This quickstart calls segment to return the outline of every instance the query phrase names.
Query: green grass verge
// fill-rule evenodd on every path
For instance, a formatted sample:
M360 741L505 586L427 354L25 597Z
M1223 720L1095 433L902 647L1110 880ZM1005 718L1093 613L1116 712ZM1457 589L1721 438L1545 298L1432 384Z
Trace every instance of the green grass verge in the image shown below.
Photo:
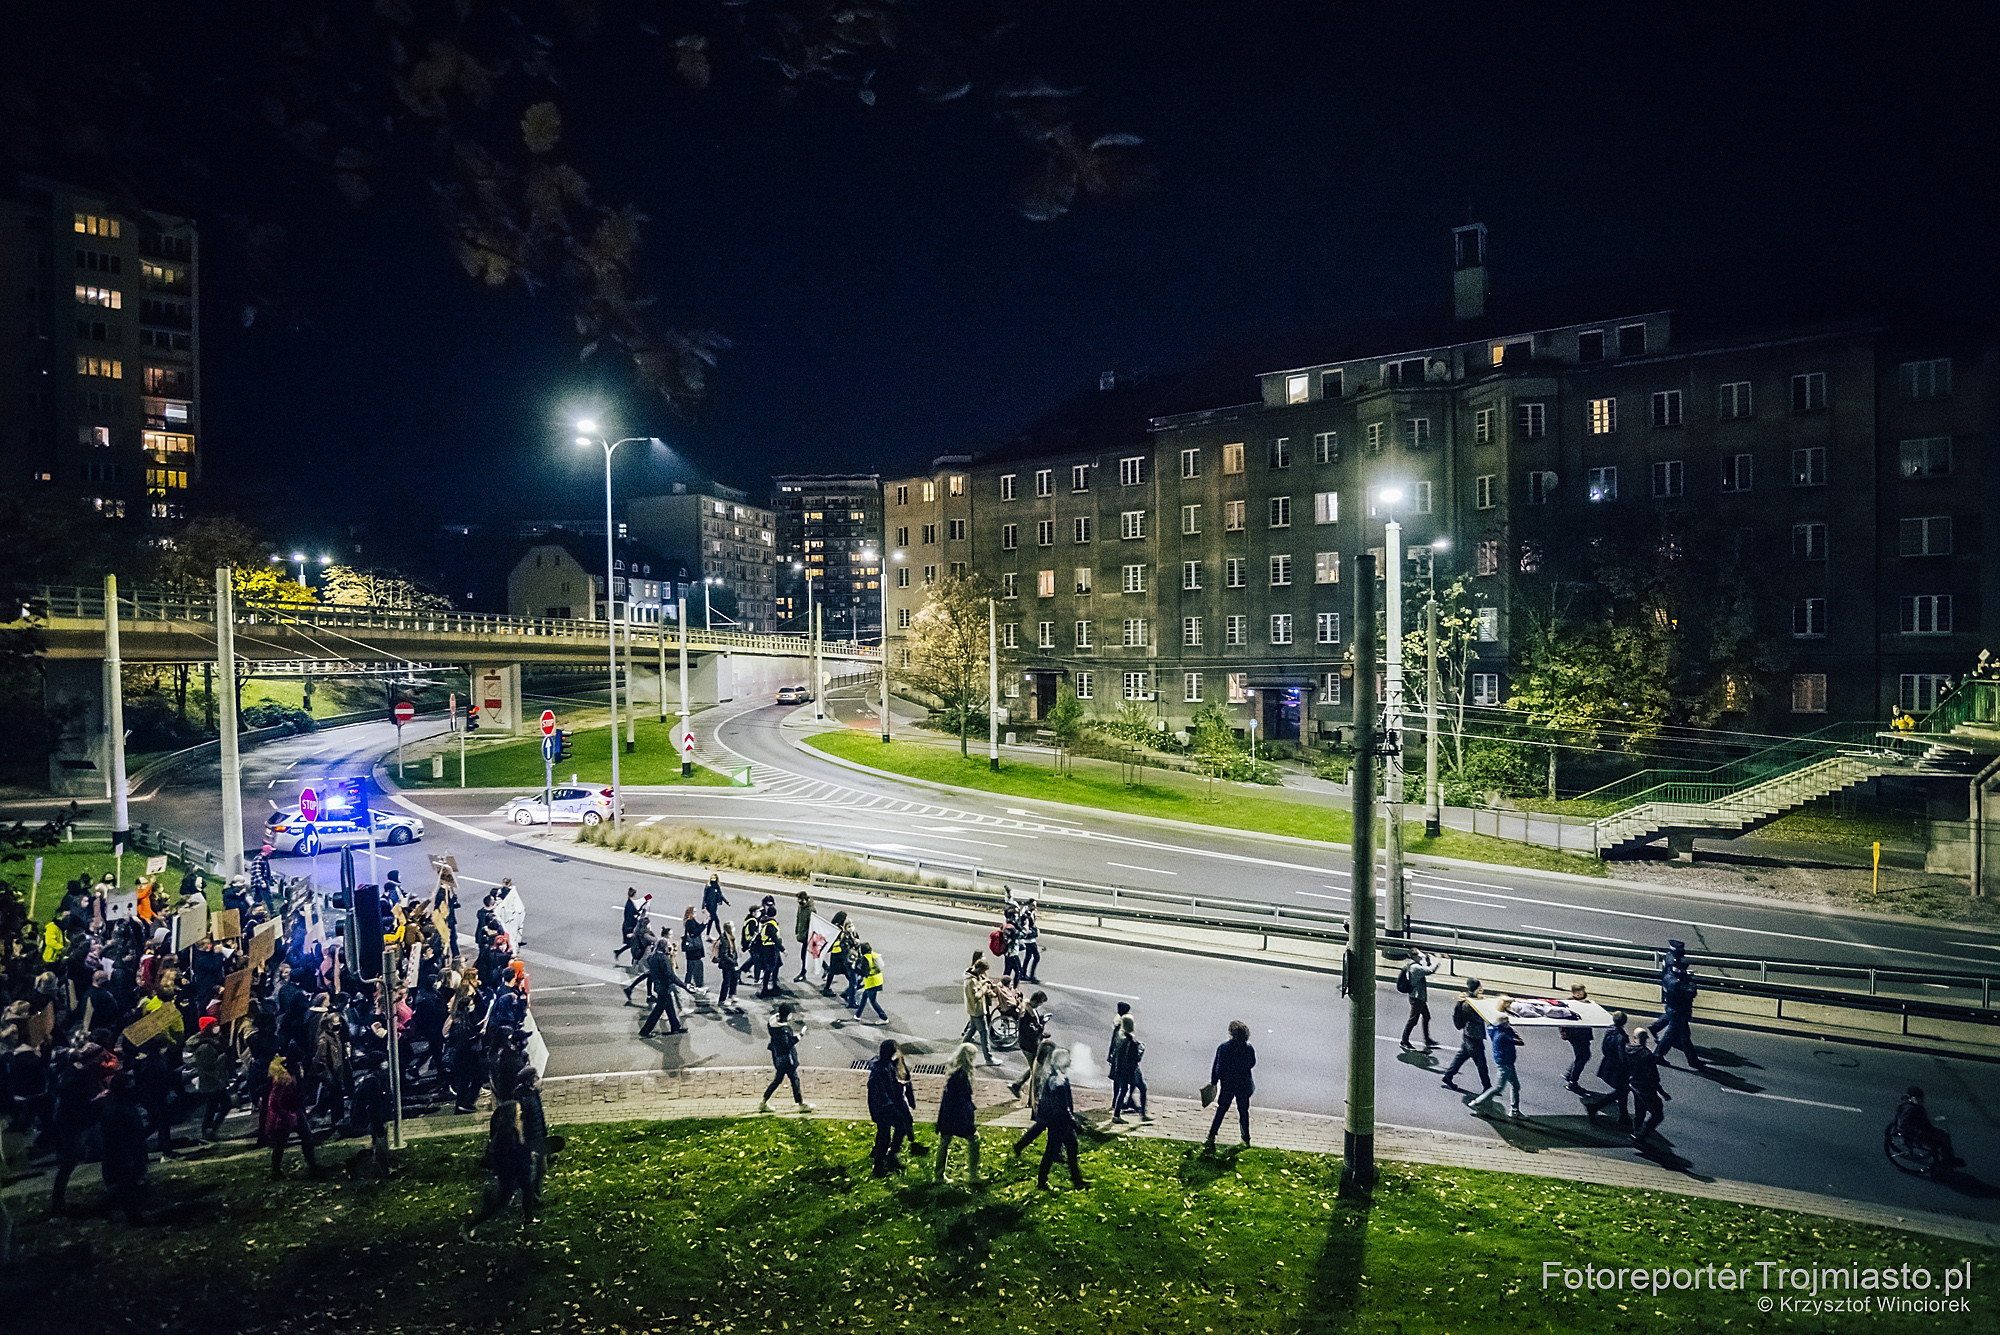
M40 922L57 907L66 884L73 878L86 877L92 882L117 869L109 840L79 840L45 849L22 849L8 855L9 860L0 861L0 878L12 885L28 904L30 919ZM143 873L148 858L157 855L144 851L128 850L123 860L122 884L129 889ZM186 869L178 859L170 857L165 883L175 893ZM208 875L208 897L213 908L220 908L220 879ZM44 863L38 890L34 886L34 864L38 856Z
M676 863L762 873L803 880L815 873L942 888L948 884L945 880L875 865L844 853L818 850L795 844L756 841L741 835L726 835L700 827L652 826L628 826L620 833L608 825L580 828L577 838L582 843L649 856Z
M814 735L808 743L829 755L917 779L1018 797L1345 844L1352 839L1352 820L1348 811L1247 792L1234 785L1216 785L1212 795L1199 786L1127 785L1114 776L1089 773L1057 774L1039 765L1002 760L1000 771L991 771L986 756L961 757L955 750L917 743L881 743L878 736L848 729ZM1607 868L1596 860L1499 839L1448 830L1435 839L1426 839L1420 822L1404 822L1404 847L1408 852L1525 867L1603 876Z
M1884 813L1841 816L1822 804L1815 804L1789 813L1750 833L1750 837L1866 849L1875 841L1905 845L1926 843L1927 833L1921 820Z
M1968 1264L1974 1303L2000 1276L1992 1249L1691 1198L1473 1171L1386 1164L1372 1210L1341 1206L1332 1191L1337 1159L1256 1149L1204 1158L1192 1145L1152 1140L1085 1141L1090 1191L1037 1192L1031 1166L1006 1160L1004 1134L986 1134L986 1166L1000 1175L983 1190L930 1186L921 1168L880 1181L869 1176L867 1124L768 1120L606 1124L572 1128L547 1180L543 1221L529 1230L511 1210L466 1243L455 1235L478 1190L483 1136L418 1141L400 1155L394 1180L266 1181L263 1154L156 1175L154 1207L171 1218L173 1264L161 1264L161 1229L93 1218L49 1220L30 1210L16 1229L17 1262L0 1277L11 1332L404 1331L1029 1332L1232 1335L1254 1332L1508 1332L1512 1335L1832 1328L1826 1316L1758 1315L1758 1262L1927 1269L1937 1294L1945 1268ZM1596 1291L1542 1286L1543 1262L1619 1267L1750 1266L1749 1293ZM1944 1328L1939 1316L1867 1315L1868 1328L1897 1333ZM343 1158L366 1143L324 1149Z
M680 760L669 735L672 724L663 724L656 719L640 719L637 724L636 750L619 753L620 784L708 786L731 786L729 777L697 764L692 778L681 778ZM508 787L539 791L545 778L539 733L529 738L494 744L468 739L464 783L472 787ZM563 783L572 772L588 783L609 784L611 730L598 725L575 731L571 756L556 762L556 780ZM407 788L451 788L459 786L459 761L456 743L440 743L425 748L420 759L415 748L406 749L406 776L400 783ZM432 779L429 755L443 747L444 778ZM387 762L394 765L393 752Z

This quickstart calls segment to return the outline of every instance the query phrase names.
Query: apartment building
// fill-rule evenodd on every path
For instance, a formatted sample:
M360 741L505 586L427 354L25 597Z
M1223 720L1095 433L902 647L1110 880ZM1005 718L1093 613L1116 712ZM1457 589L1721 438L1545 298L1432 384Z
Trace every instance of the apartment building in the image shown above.
M1976 659L1995 581L1982 581L1982 533L2000 480L1984 465L1996 428L1996 349L1990 333L1797 309L1776 295L1684 306L1633 286L1570 289L1501 303L1489 298L1483 226L1455 232L1454 308L1433 320L1341 331L1261 363L1218 362L1157 397L1168 410L1097 420L1088 432L938 460L931 475L893 481L885 510L892 550L911 566L892 589L891 649L933 573L959 565L994 578L1011 613L1002 633L1024 663L1014 682L1040 714L1065 676L1099 713L1140 700L1173 728L1210 701L1274 739L1323 733L1351 720L1351 685L1340 668L1352 636L1354 558L1381 551L1390 514L1402 524L1406 582L1466 577L1478 612L1472 703L1504 704L1524 598L1546 598L1552 577L1572 578L1587 598L1590 557L1608 543L1641 543L1668 560L1694 543L1745 573L1755 595L1729 611L1790 652L1784 670L1717 684L1724 710L1765 727L1809 730L1835 717L1883 718L1893 706L1923 710Z
M706 580L715 600L715 627L750 633L773 633L778 629L776 606L776 514L750 503L749 493L710 482L704 485L675 484L671 494L633 498L625 503L626 526L632 538L659 552L681 554L681 559L690 560L697 594ZM696 616L696 603L691 599L690 619Z
M882 485L877 474L776 475L772 503L777 532L776 615L780 629L803 632L809 628L809 602L822 609L823 632L829 640L857 640L865 644L879 641L882 622Z
M170 521L184 518L187 493L201 478L199 389L198 234L193 221L120 203L104 192L21 174L0 197L0 290L17 315L0 323L0 473L10 485L73 491L109 519Z

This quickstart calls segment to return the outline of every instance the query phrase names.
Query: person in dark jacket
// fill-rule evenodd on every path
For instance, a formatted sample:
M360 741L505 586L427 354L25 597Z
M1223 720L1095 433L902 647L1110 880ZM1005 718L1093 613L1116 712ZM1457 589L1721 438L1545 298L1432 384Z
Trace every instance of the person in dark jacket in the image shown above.
M1441 1086L1465 1094L1455 1083L1454 1078L1460 1067L1469 1061L1474 1065L1481 1082L1481 1093L1492 1088L1485 1053L1485 1022L1470 1002L1482 995L1482 983L1476 978L1466 980L1464 995L1453 1005L1452 1024L1462 1034L1459 1050L1444 1072Z
M1404 967L1402 974L1409 1005L1408 1017L1399 1043L1403 1050L1413 1049L1409 1037L1421 1023L1424 1049L1428 1050L1436 1046L1431 1037L1430 1026L1431 1016L1428 1004L1428 977L1440 967L1435 958L1426 952L1418 951Z
M1619 1126L1629 1126L1628 1100L1630 1092L1629 1073L1629 1056L1630 1040L1627 1030L1628 1018L1625 1012L1617 1011L1612 1014L1612 1025L1602 1036L1599 1047L1600 1060L1595 1074L1609 1087L1609 1091L1586 1101L1586 1113L1593 1118L1606 1107L1616 1105Z
M705 986L704 962L706 957L706 924L696 916L696 909L691 905L685 909L681 927L681 944L685 961L683 975L690 989Z
M1036 1120L1047 1129L1047 1139L1038 1173L1038 1189L1049 1189L1048 1177L1051 1166L1060 1159L1066 1160L1074 1187L1081 1189L1089 1185L1080 1173L1078 1135L1074 1114L1073 1093L1068 1074L1070 1059L1068 1052L1058 1046L1053 1055L1050 1070L1043 1082L1036 1106Z
M270 1176L274 1179L283 1177L282 1160L284 1148L296 1136L309 1171L316 1173L318 1168L301 1079L301 1064L296 1056L272 1063L270 1072L271 1082L265 1100L261 1122L262 1142L271 1149Z
M1039 989L1032 994L1017 1020L1016 1049L1029 1059L1029 1071L1025 1072L1021 1080L1010 1085L1010 1091L1017 1096L1033 1072L1033 1057L1039 1050L1041 1042L1049 1033L1050 1016L1046 1008L1047 994Z
M103 1109L99 1119L102 1178L110 1209L123 1212L131 1223L142 1223L141 1207L147 1170L147 1130L141 1110L136 1082L129 1074L117 1075L103 1100Z
M486 1165L491 1175L479 1210L467 1224L461 1226L460 1237L468 1241L475 1239L477 1227L506 1207L517 1192L521 1195L524 1223L534 1223L539 1203L535 1196L532 1152L528 1144L521 1103L510 1099L497 1103L490 1120Z
M389 1145L389 1124L395 1120L395 1104L386 1063L371 1060L364 1068L355 1084L353 1113L355 1121L366 1124L369 1130L372 1154L378 1178L386 1179L392 1175Z
M977 1046L962 1042L947 1066L948 1073L935 1124L940 1139L933 1179L940 1184L946 1180L946 1162L950 1145L955 1138L964 1140L967 1146L970 1168L969 1185L979 1186L979 1144L971 1072L979 1057Z
M899 1151L913 1127L914 1088L900 1060L895 1040L882 1040L877 1057L871 1061L867 1087L870 1119L875 1124L875 1140L872 1154L874 1176L880 1178L903 1169Z
M675 989L686 990L686 986L674 973L672 963L673 947L664 935L655 944L646 961L646 978L654 999L652 1008L639 1032L641 1038L651 1037L662 1015L667 1017L670 1033L676 1034L685 1032L674 1009L672 994Z
M798 1047L805 1024L804 1017L795 1015L792 1003L781 1001L767 1021L767 1043L774 1065L774 1077L764 1093L758 1111L767 1113L773 1111L768 1100L789 1079L797 1110L802 1113L813 1112L813 1106L804 1100L798 1073L799 1069Z
M1564 1077L1565 1088L1581 1096L1591 1097L1580 1085L1580 1080L1588 1064L1592 1048L1592 1031L1588 1025L1559 1027L1557 1036L1570 1045L1573 1057ZM1582 1002L1588 1000L1587 987L1581 983L1571 984L1570 997L1572 1001Z
M1143 1045L1136 1037L1134 1017L1128 1013L1120 1018L1114 1030L1107 1061L1113 1085L1113 1123L1123 1123L1125 1110L1135 1111L1140 1121L1149 1122L1146 1087L1140 1068L1144 1050Z
M633 948L633 933L644 917L644 904L639 898L639 893L635 887L628 887L627 898L623 906L621 929L621 946L614 950L614 960Z
M1211 1072L1211 1082L1217 1089L1216 1109L1205 1145L1207 1151L1213 1151L1218 1133L1228 1109L1234 1103L1238 1111L1242 1144L1250 1144L1250 1099L1254 1091L1252 1071L1256 1063L1256 1052L1249 1042L1249 1027L1241 1021L1231 1021L1228 1027L1230 1038L1216 1049Z
M1652 1036L1649 1030L1640 1030L1628 1057L1628 1075L1633 1101L1634 1126L1631 1139L1634 1146L1642 1146L1663 1121L1664 1103L1672 1097L1660 1085L1659 1070L1663 1064L1652 1047Z
M712 930L720 925L719 909L729 902L724 894L717 874L712 873L703 891L702 905Z

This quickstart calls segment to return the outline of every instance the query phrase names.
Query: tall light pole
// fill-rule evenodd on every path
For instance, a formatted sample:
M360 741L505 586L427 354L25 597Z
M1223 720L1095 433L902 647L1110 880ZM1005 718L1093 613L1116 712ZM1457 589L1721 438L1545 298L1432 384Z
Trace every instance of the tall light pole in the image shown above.
M892 740L890 710L890 668L888 656L887 590L889 582L887 578L889 561L878 562L878 582L880 594L880 631L881 677L880 683L881 729L882 743L887 744ZM899 561L903 558L900 552L894 554L894 559Z
M808 655L811 678L809 693L815 704L815 721L825 718L821 701L820 633L813 584L815 572L804 560L794 562L794 570L804 572L808 594Z
M594 420L586 419L577 423L576 443L580 448L597 444L603 450L606 515L606 567L605 600L610 698L612 815L614 830L622 830L622 799L619 776L618 701L618 647L616 631L615 572L612 472L612 460L616 449L623 444L643 442L653 438L625 438L612 442L595 434L599 428Z
M1426 838L1438 838L1441 833L1441 789L1439 777L1438 738L1441 696L1438 651L1438 622L1439 606L1435 592L1435 563L1438 553L1450 548L1449 538L1440 537L1432 542L1430 590L1426 606L1427 675L1426 680Z
M1351 1004L1343 1165L1338 1190L1344 1199L1367 1201L1374 1185L1376 966L1376 937L1373 846L1375 730L1374 557L1364 552L1357 558L1354 717L1356 763L1352 788L1353 806L1351 898L1343 987Z
M997 660L997 606L994 599L989 598L989 764L990 770L997 772L1000 768L998 746L998 714L999 706Z
M703 580L704 587L703 591L705 620L705 628L708 633L713 634L712 605L710 595L710 588L720 582L719 577L711 576L705 576Z
M1399 734L1403 731L1402 630L1402 577L1403 571L1402 530L1393 508L1402 500L1402 489L1391 485L1378 491L1378 501L1386 510L1384 558L1385 565L1386 639L1385 685L1383 702L1385 730L1388 735L1386 790L1386 829L1384 845L1387 930L1392 934L1402 933L1406 910L1403 881L1401 830L1404 777ZM1359 628L1363 635L1372 635L1372 626Z

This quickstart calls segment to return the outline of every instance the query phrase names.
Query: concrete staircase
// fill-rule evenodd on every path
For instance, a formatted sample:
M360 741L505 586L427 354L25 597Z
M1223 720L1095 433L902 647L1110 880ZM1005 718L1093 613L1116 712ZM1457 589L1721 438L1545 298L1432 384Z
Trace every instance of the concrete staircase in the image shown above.
M1651 791L1658 794L1596 822L1599 855L1623 851L1672 833L1728 838L1774 819L1788 811L1884 774L1922 772L1930 758L1885 751L1826 756L1733 791L1704 792L1708 789L1726 789L1726 784L1666 783Z

